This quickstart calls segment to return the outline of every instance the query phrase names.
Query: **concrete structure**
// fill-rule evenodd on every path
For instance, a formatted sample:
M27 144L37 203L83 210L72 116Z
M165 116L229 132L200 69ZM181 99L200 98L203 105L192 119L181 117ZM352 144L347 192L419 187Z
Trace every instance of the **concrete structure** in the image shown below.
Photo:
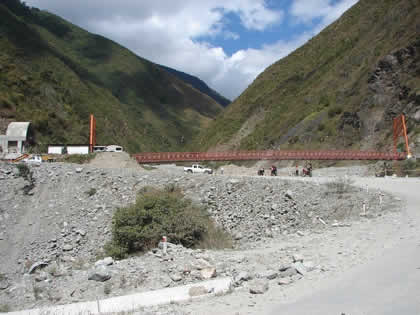
M13 122L8 125L6 135L0 135L0 146L3 153L15 153L20 154L25 153L27 149L30 145L34 144L34 138L30 122Z
M144 307L148 307L176 302L188 301L192 299L207 297L213 295L219 295L229 292L233 284L232 279L227 277L218 279L205 281L193 284L170 288L116 297L100 300L55 306L46 308L42 308L18 311L7 313L11 315L31 315L54 314L76 315L87 314L93 315L94 314L129 313L140 309Z

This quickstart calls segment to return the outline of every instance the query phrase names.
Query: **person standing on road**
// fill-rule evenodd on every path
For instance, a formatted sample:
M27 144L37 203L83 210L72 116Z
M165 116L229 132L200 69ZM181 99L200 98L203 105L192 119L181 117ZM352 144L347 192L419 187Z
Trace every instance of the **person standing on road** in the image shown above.
M296 163L296 167L295 174L297 176L299 176L299 171L298 166Z

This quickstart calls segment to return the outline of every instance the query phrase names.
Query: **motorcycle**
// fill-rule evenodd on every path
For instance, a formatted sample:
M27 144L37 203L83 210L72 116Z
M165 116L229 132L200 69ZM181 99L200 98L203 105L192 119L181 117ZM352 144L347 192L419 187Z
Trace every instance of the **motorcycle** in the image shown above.
M309 169L303 168L302 172L302 176L305 177L307 176L312 177L312 173L311 169Z

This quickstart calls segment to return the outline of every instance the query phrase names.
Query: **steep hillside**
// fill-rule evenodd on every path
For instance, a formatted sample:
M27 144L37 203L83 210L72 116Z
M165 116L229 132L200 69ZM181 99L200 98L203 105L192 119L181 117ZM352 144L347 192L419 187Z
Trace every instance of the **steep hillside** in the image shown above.
M338 20L293 53L266 69L253 83L196 141L209 150L239 148L243 149L294 148L336 148L389 149L392 125L391 118L404 111L408 116L408 127L411 141L420 133L420 19L420 2L416 0L361 0Z
M185 82L190 84L191 85L196 89L212 98L213 99L224 107L225 107L231 103L232 102L228 99L224 97L214 90L209 87L205 82L196 77L180 71L164 66L161 65L160 67L169 72L173 74Z
M190 139L221 111L222 107L212 99L154 64L135 55L128 50L105 38L87 32L50 13L27 7L16 0L5 0L0 3L0 122L6 123L12 120L32 122L35 128L38 143L86 143L88 138L88 114L93 113L97 119L97 135L98 143L106 144L115 143L121 144L131 151L150 150L182 150L185 144L189 143Z

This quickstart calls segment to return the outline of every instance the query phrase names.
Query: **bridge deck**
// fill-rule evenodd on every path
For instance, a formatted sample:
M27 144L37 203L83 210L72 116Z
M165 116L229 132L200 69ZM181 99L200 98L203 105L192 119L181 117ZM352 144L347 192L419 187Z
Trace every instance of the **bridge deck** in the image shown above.
M346 150L314 151L302 150L304 151L282 150L278 151L274 150L268 150L264 151L242 151L220 152L161 152L157 153L151 152L133 154L133 157L141 164L152 163L179 162L221 161L248 160L402 160L406 158L406 153L392 153L368 151L352 151Z

